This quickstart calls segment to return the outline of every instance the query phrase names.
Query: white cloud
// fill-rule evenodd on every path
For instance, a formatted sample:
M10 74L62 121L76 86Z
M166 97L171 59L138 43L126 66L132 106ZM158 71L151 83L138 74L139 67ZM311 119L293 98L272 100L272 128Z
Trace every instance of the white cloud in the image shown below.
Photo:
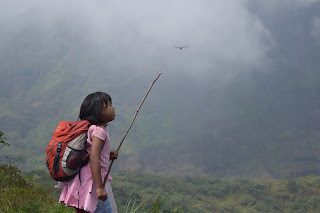
M97 43L108 47L109 53L130 63L144 63L150 61L175 67L183 65L183 69L198 72L216 68L221 71L223 67L242 66L256 66L263 62L266 53L270 47L272 39L270 34L257 17L250 12L247 7L248 0L217 0L213 1L209 0L166 0L156 1L142 0L130 1L126 0L112 1L53 1L35 0L23 4L23 0L18 4L14 1L7 6L13 10L17 4L21 8L29 9L32 7L32 14L39 16L38 21L49 30L55 28L57 19L67 20L73 25L81 25L81 28L70 27L70 30L84 30L80 32L74 32L85 38L91 39L92 43ZM181 51L174 49L171 45L186 45L190 45L187 50Z

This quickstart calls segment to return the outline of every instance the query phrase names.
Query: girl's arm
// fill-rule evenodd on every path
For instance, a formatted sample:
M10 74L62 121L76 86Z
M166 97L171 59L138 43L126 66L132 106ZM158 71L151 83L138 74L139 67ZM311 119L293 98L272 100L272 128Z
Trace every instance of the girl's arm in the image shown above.
M104 141L99 138L95 136L93 136L92 141L90 159L90 166L92 174L93 180L96 186L96 191L98 199L103 201L107 199L107 193L103 185L101 175L100 155L102 149L104 144Z

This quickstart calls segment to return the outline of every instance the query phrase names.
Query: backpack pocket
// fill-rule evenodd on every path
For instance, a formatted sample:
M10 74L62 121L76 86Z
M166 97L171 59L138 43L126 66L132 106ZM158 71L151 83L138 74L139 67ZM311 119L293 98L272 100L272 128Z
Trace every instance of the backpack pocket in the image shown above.
M72 148L68 146L67 149L70 149L69 155L67 157L66 161L66 165L69 169L74 170L78 168L82 165L82 159L84 155L85 151L85 149L81 150L77 150L73 149Z
M85 153L87 136L86 132L77 137L72 140L67 146L64 153L61 163L62 168L66 174L71 175L76 174L83 165L82 159L85 157Z

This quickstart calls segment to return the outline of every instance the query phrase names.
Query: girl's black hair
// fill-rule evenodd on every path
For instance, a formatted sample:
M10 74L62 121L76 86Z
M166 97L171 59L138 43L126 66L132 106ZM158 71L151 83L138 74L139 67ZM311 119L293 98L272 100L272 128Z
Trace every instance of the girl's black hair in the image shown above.
M96 125L100 125L103 124L102 116L103 104L104 103L105 103L107 107L109 100L111 105L112 104L112 100L110 96L106 93L102 92L96 92L88 95L83 101L80 108L79 119L82 120L88 120L92 124Z

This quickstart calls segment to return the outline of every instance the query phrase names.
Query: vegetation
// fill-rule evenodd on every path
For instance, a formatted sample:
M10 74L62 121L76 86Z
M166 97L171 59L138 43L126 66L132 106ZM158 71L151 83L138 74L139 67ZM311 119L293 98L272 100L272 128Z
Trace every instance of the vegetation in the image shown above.
M134 173L116 173L112 182L118 205L122 208L126 198L132 189L132 195L137 201L142 202L151 197L163 196L166 202L163 207L168 208L175 206L181 206L185 212L241 212L245 213L276 212L318 212L320 208L320 177L308 177L284 180L261 180L239 179L227 179L200 177L196 178L186 177L170 177L158 176L150 174ZM149 207L153 202L146 202L144 206Z
M30 213L28 212L38 213L42 213L46 212L51 213L55 213L74 212L66 208L62 205L57 203L53 196L46 191L46 189L41 186L35 184L32 179L26 177L22 175L20 171L13 165L1 164L0 167L0 212L9 212L7 213L21 212Z
M1 130L0 132L0 150L3 146L7 145L5 146L9 146L11 145L4 140L8 139L5 137L3 132Z
M12 165L21 159L20 158L8 157L10 164L0 164L0 212L12 213L17 212L23 213L23 212L27 213L31 212L36 213L61 213L74 212L66 208L62 205L57 203L54 198L54 195L50 194L44 187L33 183L37 176L34 174L31 176L27 177L21 173L21 172L16 166ZM7 139L2 131L0 131L0 149L5 145L9 146L10 144L5 141Z
M210 213L213 212L230 213L234 212L239 213L282 212L286 213L305 212L315 213L319 211L320 207L320 177L310 176L302 178L283 180L222 179L220 178L196 177L167 177L143 173L130 173L118 172L113 175L112 185L119 212L136 212L142 213L165 212L169 213L196 212ZM70 212L70 209L56 203L60 192L52 187L56 184L46 172L40 170L24 174L29 178L25 178L15 166L1 165L0 169L1 185L0 195L1 195L0 212L29 212L30 208L34 212ZM38 185L32 183L36 181Z
M56 190L52 191L55 181L52 181L49 176L42 172L43 177L39 176L38 177L39 171L28 173L27 177L21 173L21 172L16 166L5 164L0 164L0 212L13 213L19 212L20 213L24 212L27 213L31 212L34 213L62 213L75 212L72 208L65 207L65 205L57 203L58 194ZM153 213L165 212L170 213L183 213L182 208L178 206L174 207L172 211L168 210L163 210L163 206L166 202L160 197L155 200L149 208L141 208L143 203L139 205L135 206L136 201L133 201L129 195L126 205L120 207L120 209L125 209L125 211L118 211L121 212L132 213L136 212ZM39 184L40 183L44 184L47 188L47 189Z

